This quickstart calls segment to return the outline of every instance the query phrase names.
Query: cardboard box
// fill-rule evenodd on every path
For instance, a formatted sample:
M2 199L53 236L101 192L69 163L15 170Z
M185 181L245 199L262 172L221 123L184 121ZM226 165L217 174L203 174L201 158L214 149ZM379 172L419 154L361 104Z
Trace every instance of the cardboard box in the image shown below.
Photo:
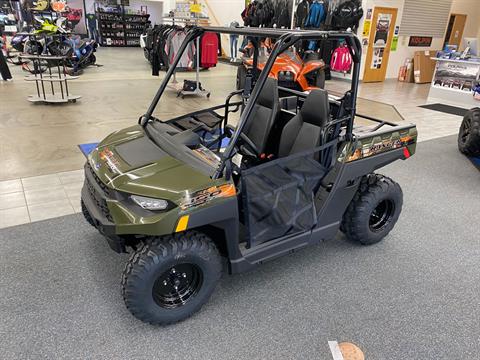
M406 78L406 66L401 66L399 69L398 77L398 81L404 82Z
M430 51L416 51L414 57L414 75L415 83L428 83L432 81L433 76L435 68L436 61L431 59L431 58L436 56L437 50Z
M399 81L413 83L414 81L414 67L413 60L411 59L406 59L404 65L400 67L398 78Z

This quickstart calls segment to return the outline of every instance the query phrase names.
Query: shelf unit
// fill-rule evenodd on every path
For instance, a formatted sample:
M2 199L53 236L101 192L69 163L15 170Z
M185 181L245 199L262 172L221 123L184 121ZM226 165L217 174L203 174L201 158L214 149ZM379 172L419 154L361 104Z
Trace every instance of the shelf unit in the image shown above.
M29 95L27 100L36 103L67 103L71 102L75 103L82 96L72 95L69 91L68 81L79 78L76 76L66 75L66 56L43 55L38 52L35 54L23 54L18 57L33 62L33 68L38 70L34 74L26 76L25 80L31 82L35 82L36 91L36 95ZM47 41L45 34L39 35L33 34L29 34L29 41L36 42ZM48 37L53 37L54 41L59 41L58 39L61 35L55 34Z
M149 14L130 14L125 12L125 8L123 6L117 11L108 12L96 9L97 24L102 46L123 47L135 47L140 45L139 41L140 36L143 32L148 20L150 16Z

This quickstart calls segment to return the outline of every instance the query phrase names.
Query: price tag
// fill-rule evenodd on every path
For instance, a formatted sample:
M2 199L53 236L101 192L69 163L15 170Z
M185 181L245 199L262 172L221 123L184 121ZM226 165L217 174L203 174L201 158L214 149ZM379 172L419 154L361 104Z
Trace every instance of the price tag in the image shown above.
M238 167L241 168L242 160L242 155L238 153L236 153L232 158L231 160L233 164L234 164Z

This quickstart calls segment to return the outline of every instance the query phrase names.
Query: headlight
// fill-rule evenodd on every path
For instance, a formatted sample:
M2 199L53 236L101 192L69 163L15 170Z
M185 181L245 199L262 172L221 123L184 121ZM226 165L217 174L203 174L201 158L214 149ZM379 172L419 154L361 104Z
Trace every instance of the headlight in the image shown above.
M137 204L144 209L149 210L165 210L168 206L168 202L166 201L167 200L150 198L136 195L131 195L130 198Z

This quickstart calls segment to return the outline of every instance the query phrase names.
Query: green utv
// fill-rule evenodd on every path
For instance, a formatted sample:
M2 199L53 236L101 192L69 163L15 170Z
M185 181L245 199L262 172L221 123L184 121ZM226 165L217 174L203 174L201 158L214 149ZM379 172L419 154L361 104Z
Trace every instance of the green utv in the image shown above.
M242 28L192 27L150 106L137 125L111 134L89 155L85 168L85 182L82 192L82 208L85 219L104 235L112 249L119 253L133 250L122 276L122 294L127 307L135 317L152 324L171 324L191 316L209 299L225 268L231 274L247 271L267 261L334 237L340 229L349 238L365 245L379 242L392 230L401 212L402 194L400 186L391 179L373 172L398 159L406 159L415 152L417 132L414 125L400 125L356 113L357 92L362 44L351 32L297 31ZM245 89L231 93L224 104L166 121L157 120L152 114L187 45L207 31L248 36L254 44L254 65L258 59L258 44L261 38L276 38L276 44L262 72L255 65L245 84ZM314 90L307 94L279 87L274 79L267 77L278 54L303 41L337 41L341 39L346 42L353 58L352 80L348 91L337 97L322 89ZM375 126L353 128L354 119L371 121ZM240 111L241 115L236 128L229 122L229 114ZM224 150L221 144L228 141Z

